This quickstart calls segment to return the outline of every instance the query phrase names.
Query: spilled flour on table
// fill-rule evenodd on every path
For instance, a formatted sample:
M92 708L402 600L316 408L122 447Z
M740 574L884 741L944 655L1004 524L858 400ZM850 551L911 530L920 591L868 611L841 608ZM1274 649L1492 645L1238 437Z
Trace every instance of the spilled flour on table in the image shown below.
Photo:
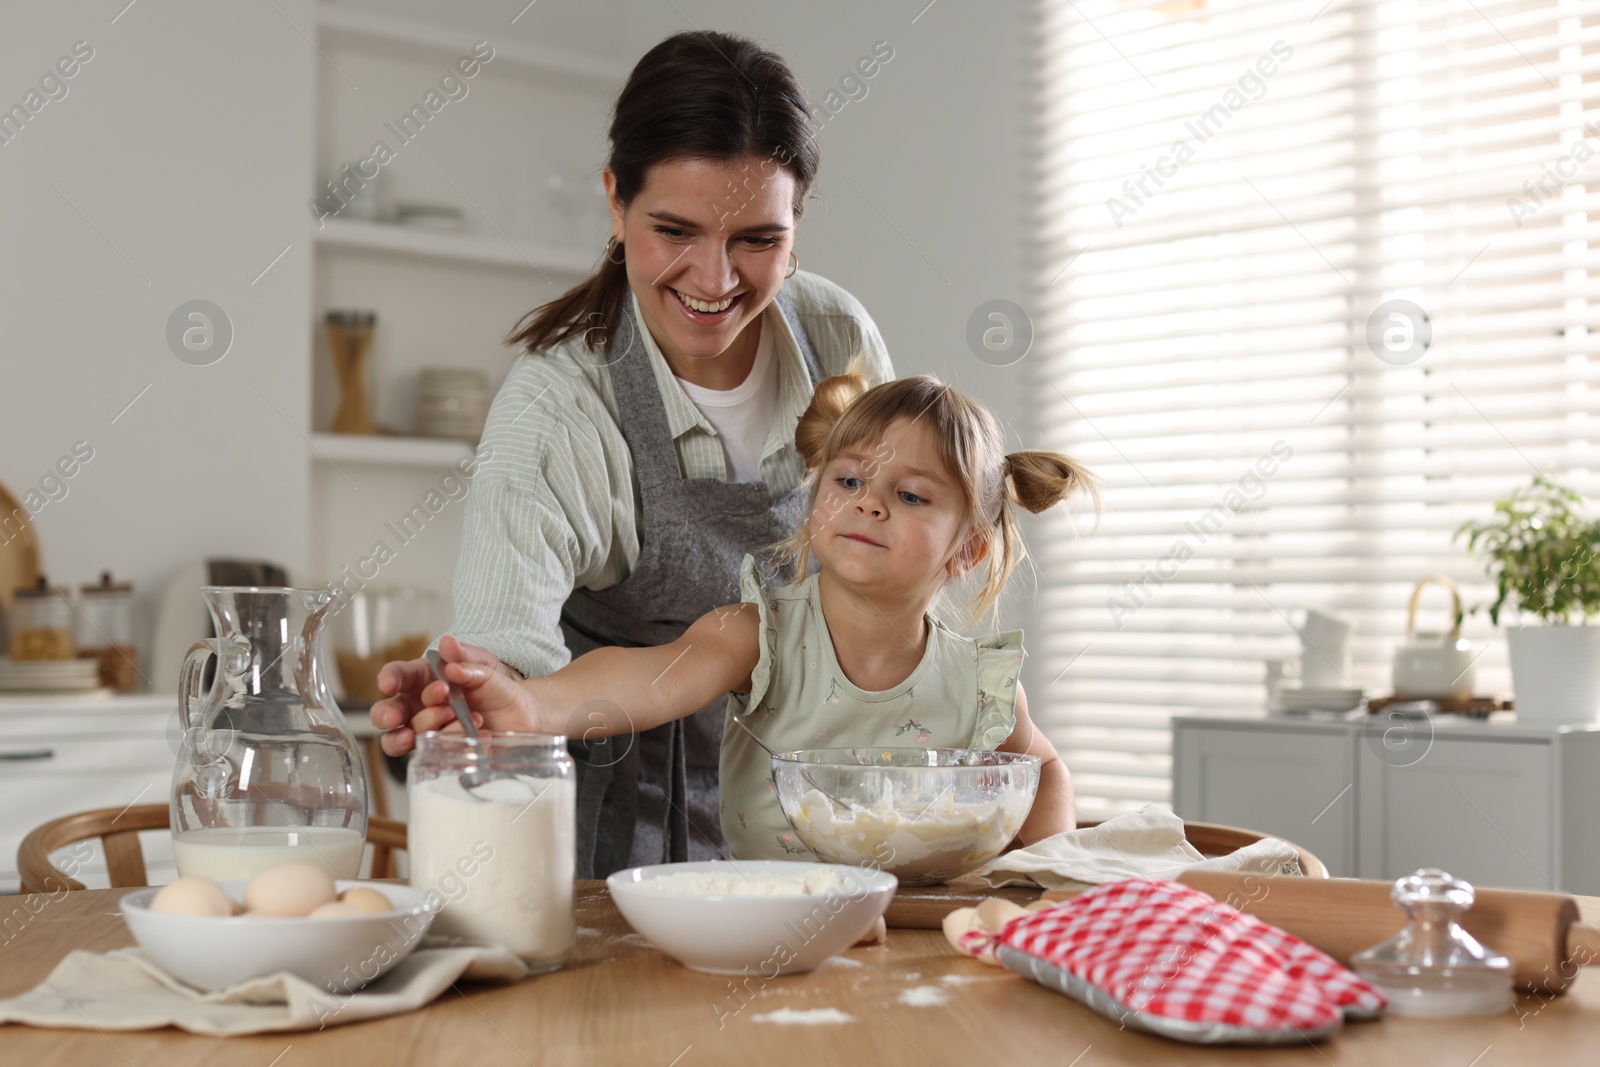
M823 966L837 966L853 968L863 968L867 965L862 961L840 955L831 957L824 962Z
M857 1021L855 1017L835 1008L813 1009L800 1010L785 1007L769 1013L753 1016L751 1021L759 1023L774 1023L792 1025L804 1025L837 1024Z
M999 973L988 975L971 975L949 974L942 976L940 980L946 985L959 986L975 982L991 980L1009 977L1011 972L1000 971Z
M915 1006L937 1006L945 1004L948 1000L948 994L937 986L925 985L901 990L897 1000L902 1005Z

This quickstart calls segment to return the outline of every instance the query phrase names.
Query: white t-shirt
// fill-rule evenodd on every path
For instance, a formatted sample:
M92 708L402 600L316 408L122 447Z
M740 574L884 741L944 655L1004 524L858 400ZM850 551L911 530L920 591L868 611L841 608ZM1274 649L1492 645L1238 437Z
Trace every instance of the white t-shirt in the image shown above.
M753 367L741 385L729 390L708 389L678 378L681 388L716 431L722 443L727 466L727 480L731 482L756 482L761 480L760 462L776 416L779 396L779 383L774 364L771 330L763 323Z

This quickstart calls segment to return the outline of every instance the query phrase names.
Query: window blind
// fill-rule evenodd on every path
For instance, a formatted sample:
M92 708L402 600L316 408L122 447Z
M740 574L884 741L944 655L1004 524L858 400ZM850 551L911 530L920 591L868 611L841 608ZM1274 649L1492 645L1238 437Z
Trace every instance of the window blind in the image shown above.
M1463 520L1489 518L1492 502L1540 472L1593 498L1600 495L1597 318L1600 301L1600 112L1600 4L1589 0L1387 0L1367 2L1039 0L1037 14L1037 261L1033 276L1035 438L1084 460L1104 479L1104 513L1097 528L1057 515L1034 542L1042 589L1029 703L1072 767L1084 819L1170 799L1170 717L1263 713L1263 659L1296 655L1303 609L1329 606L1356 623L1352 684L1385 694L1413 582L1439 572L1460 582L1469 607L1488 600L1489 583L1452 534ZM1478 649L1479 692L1509 693L1505 645L1480 612L1464 628ZM1420 629L1447 628L1445 596L1426 593Z

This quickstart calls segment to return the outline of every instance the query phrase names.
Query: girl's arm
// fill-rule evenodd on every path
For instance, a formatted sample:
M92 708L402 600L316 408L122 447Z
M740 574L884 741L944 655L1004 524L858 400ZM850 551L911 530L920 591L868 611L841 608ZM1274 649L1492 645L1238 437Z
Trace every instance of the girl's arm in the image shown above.
M449 636L439 644L447 678L461 687L476 723L490 730L515 730L592 737L638 732L694 713L729 691L748 692L751 674L759 659L759 617L756 605L746 603L716 609L696 621L678 640L666 645L641 648L606 647L594 650L548 676L517 681L504 674L467 661L468 648ZM455 721L444 682L433 682L422 691L423 709L413 721L417 732L448 729Z
M1075 829L1075 795L1070 773L1051 742L1033 724L1028 714L1025 692L1019 679L1017 685L1014 730L1006 742L999 746L999 751L1034 754L1041 758L1040 780L1033 807L1018 834L1018 840L1025 846L1055 834Z

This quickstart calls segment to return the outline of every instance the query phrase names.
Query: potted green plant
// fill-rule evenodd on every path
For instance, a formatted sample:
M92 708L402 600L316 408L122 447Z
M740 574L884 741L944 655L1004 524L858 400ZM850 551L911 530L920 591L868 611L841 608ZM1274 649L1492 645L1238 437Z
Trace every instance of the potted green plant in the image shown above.
M1494 519L1484 522L1465 522L1456 533L1483 562L1496 584L1496 599L1487 607L1490 620L1498 625L1502 608L1510 602L1517 611L1518 623L1506 630L1519 722L1571 723L1600 721L1600 626L1588 625L1600 612L1600 521L1585 516L1582 496L1541 476L1496 503Z

